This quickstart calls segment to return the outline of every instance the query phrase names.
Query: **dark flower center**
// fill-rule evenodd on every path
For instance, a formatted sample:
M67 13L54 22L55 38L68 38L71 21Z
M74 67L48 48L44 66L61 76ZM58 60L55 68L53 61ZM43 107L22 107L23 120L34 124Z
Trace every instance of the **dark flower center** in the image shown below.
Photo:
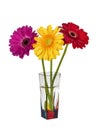
M22 43L23 46L27 46L30 42L30 39L29 38L25 38Z
M77 38L78 35L76 35L78 34L72 31L69 31L69 36L73 38Z

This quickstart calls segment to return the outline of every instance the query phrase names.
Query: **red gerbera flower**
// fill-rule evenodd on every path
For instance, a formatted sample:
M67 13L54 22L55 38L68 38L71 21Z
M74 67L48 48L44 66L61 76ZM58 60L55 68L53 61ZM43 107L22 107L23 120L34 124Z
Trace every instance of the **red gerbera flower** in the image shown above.
M65 44L73 43L72 44L72 45L74 49L77 48L81 48L82 50L83 46L84 48L86 44L88 44L89 37L87 35L87 31L86 33L83 29L79 29L79 26L73 23L69 22L70 23L65 24L67 23L63 23L62 25L63 26L59 28L61 28L61 32L62 32L64 36L64 40Z
M23 58L25 54L26 55L29 55L29 52L32 48L33 50L32 44L35 43L34 37L37 36L37 32L36 34L35 31L34 32L31 26L21 26L23 27L19 27L16 31L14 31L12 36L11 34L11 39L9 40L10 44L9 43L10 49L10 50L14 56L20 56L18 57Z

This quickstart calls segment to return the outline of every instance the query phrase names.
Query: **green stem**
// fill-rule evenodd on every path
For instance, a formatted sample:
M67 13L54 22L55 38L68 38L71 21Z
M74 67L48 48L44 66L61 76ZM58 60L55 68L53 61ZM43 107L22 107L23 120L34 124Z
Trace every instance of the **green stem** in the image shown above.
M52 59L50 62L50 87L53 87L51 86L52 84Z
M53 110L53 105L54 107L53 100L53 92L52 79L52 68L53 70L52 66L53 68L53 63L51 59L50 64L50 86L51 94L50 92L51 103L50 104L52 112Z
M46 94L48 94L49 96L48 85L46 77L46 73L45 69L44 60L42 58L42 64L44 77L45 85Z
M60 67L64 57L67 51L68 45L70 44L66 44L66 46L63 53L58 65L53 77L52 83L52 87L53 86L55 79Z
M47 106L47 99L49 99L50 107L52 111L52 106L51 95L49 93L48 87L49 89L47 81L45 68L44 61L42 58L42 64L44 77L45 85L46 98L46 108Z

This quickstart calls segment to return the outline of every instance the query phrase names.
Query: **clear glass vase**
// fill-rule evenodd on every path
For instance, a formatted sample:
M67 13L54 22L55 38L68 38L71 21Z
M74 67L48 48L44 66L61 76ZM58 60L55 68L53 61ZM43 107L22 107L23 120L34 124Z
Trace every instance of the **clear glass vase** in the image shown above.
M59 87L61 74L59 72L56 76L54 82L52 82L53 76L53 75L52 73L50 77L50 73L48 72L44 75L43 73L39 73L39 77L40 89L40 96L41 112L41 116L46 119L49 119L58 118L59 101ZM46 77L46 82L45 80Z

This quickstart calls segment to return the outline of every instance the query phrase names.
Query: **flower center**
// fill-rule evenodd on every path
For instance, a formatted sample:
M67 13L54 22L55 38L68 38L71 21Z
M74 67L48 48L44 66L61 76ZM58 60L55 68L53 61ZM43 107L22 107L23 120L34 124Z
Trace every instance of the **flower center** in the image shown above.
M69 31L69 36L73 38L77 38L78 35L76 35L78 34L72 31Z
M27 46L30 42L30 39L29 38L25 38L22 43L23 46Z
M51 45L52 43L52 39L46 39L45 42L47 45Z

